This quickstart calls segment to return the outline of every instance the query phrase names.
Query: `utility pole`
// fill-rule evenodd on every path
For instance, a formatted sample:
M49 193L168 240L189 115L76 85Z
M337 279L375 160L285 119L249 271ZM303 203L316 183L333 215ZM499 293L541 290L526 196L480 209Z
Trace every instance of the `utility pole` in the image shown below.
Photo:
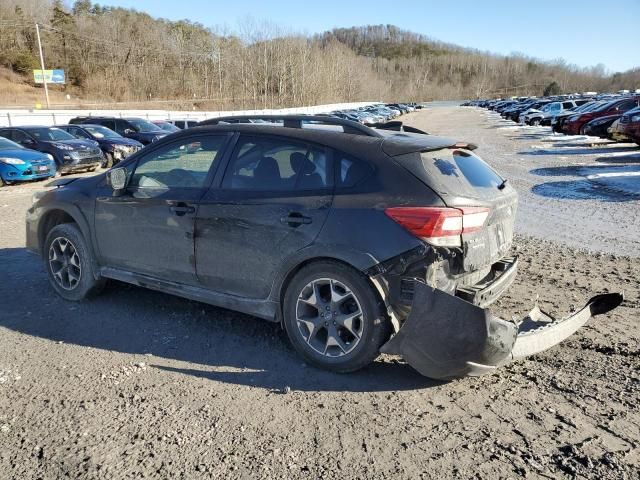
M47 84L45 75L44 70L45 70L44 65L43 53L40 35L39 27L38 23L35 23L38 43L42 77L45 93L47 109L50 109L50 104Z

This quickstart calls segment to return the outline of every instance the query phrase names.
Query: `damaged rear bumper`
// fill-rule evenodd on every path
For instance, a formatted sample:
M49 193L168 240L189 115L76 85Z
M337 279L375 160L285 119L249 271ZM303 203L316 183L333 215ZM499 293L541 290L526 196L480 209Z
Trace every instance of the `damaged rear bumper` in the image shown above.
M598 295L589 300L582 309L565 318L556 320L536 307L520 322L509 321L493 316L490 311L420 282L416 282L411 312L401 328L380 350L384 353L401 355L410 365L423 375L437 379L450 379L459 377L480 375L494 370L499 366L543 351L563 341L581 327L593 316L608 312L622 303L624 295L617 293Z

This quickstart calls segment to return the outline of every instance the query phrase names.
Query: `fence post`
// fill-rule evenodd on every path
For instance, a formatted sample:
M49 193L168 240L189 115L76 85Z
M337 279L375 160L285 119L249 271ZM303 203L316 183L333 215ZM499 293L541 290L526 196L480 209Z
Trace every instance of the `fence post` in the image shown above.
M12 126L11 114L8 111L7 113L8 125L11 126Z

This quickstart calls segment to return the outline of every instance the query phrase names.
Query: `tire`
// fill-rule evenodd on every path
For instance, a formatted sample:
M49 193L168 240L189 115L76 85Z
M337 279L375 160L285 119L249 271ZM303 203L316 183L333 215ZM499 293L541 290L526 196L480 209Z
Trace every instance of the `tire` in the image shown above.
M540 119L536 119L538 118L530 120L530 125L533 126L539 126L540 124Z
M66 300L73 301L80 301L100 292L105 283L104 279L96 279L94 273L93 258L82 234L78 227L74 224L67 223L58 225L51 229L46 238L44 253L45 264L50 282L56 293Z
M379 355L379 349L391 334L391 323L385 314L382 302L366 277L359 272L341 263L329 261L321 261L309 265L301 269L290 282L285 293L282 307L285 330L295 350L309 363L317 367L340 373L351 372L367 366ZM341 296L341 300L334 302L324 302L330 298L336 299ZM319 295L321 301L316 301Z
M7 185L7 184L0 175L0 188L6 185Z

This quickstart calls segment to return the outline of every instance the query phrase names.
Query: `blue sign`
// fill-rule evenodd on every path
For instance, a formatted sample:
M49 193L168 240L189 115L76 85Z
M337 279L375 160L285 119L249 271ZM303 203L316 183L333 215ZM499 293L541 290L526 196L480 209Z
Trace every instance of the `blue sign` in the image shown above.
M49 84L65 84L65 72L61 69L56 70L34 70L34 83L44 83L45 81Z
M65 74L64 70L53 70L52 72L51 83L64 84L65 82Z

